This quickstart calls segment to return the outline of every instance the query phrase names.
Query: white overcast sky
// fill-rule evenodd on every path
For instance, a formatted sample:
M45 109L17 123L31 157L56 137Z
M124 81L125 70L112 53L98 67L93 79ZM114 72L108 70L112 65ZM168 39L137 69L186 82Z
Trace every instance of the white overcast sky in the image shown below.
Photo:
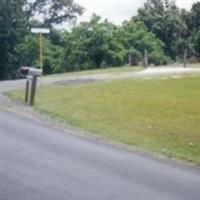
M112 22L119 25L120 24L125 20L128 20L133 16L137 14L137 9L141 7L143 7L142 6L146 0L74 0L76 3L82 6L86 9L84 13L81 17L78 18L78 21L88 21L93 13L97 13L96 14L101 16L103 19L107 19ZM194 2L198 2L200 0L176 0L176 3L178 7L183 8L190 10Z

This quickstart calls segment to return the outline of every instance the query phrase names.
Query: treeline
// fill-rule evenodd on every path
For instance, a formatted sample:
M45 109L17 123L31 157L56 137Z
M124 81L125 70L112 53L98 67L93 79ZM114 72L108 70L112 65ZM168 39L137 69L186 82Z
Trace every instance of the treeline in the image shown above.
M132 56L132 65L137 65L142 59L144 50L147 49L149 53L149 61L156 64L166 64L168 59L163 50L164 45L155 35L148 31L144 24L141 22L136 22L131 21L126 23L121 27L118 27L107 21L102 22L99 16L94 15L89 22L85 22L74 28L69 32L61 32L53 30L49 37L45 39L45 44L44 69L45 73L56 73L68 71L75 71L87 69L103 68L107 67L120 66L126 64L130 55ZM32 66L38 66L38 38L33 35L26 35L24 43L17 46L21 56L22 64L26 64Z
M15 13L19 18L16 19L14 30L11 26L3 26L6 22L0 16L0 38L4 44L1 43L0 74L1 79L17 77L17 69L20 65L39 66L38 55L39 55L38 38L34 35L30 34L29 30L31 26L51 27L51 34L45 37L44 73L47 74L72 71L119 66L127 64L136 65L142 64L144 50L148 50L149 63L156 65L162 65L173 62L181 61L185 48L188 52L188 56L193 56L197 62L200 55L200 2L194 3L190 11L179 9L172 0L148 0L143 7L138 10L138 15L133 17L130 21L125 21L122 26L117 26L106 20L103 21L99 16L93 15L90 21L81 23L69 31L60 31L55 29L53 25L66 21L72 21L76 15L82 13L84 9L71 1L67 0L63 1L52 1L53 3L57 2L61 7L52 4L52 8L55 12L46 13L43 22L33 21L32 15L39 12L44 15L46 0L35 0L35 5L29 4L25 0L21 0L22 4L18 5L19 9L19 13ZM70 6L75 10L71 10L71 15L64 15L58 17L55 13L58 13L57 8L66 10ZM10 36L6 40L2 37L3 29ZM8 1L2 0L0 4L0 12L4 12L1 6ZM14 7L15 2L10 0ZM24 5L29 5L26 10ZM1 57L6 54L5 59Z

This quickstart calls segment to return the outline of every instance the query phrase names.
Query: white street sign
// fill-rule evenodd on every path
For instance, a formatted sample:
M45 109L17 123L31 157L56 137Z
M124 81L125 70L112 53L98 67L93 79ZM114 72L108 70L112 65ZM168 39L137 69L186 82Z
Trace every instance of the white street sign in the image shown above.
M50 33L50 29L44 28L32 28L31 31L32 33L36 33L49 34Z

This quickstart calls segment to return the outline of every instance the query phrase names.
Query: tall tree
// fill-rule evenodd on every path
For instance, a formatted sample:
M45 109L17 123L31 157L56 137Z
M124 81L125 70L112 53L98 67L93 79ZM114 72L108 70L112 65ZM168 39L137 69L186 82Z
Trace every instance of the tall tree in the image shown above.
M66 70L75 70L84 69L106 67L120 65L123 61L123 48L122 44L117 42L115 35L116 33L117 27L111 23L107 21L101 22L101 17L94 15L89 22L85 22L74 28L71 33L65 33L65 55L66 63L65 61Z
M186 38L187 36L187 26L185 22L182 18L180 9L176 8L175 1L164 0L166 1L160 0L149 0L145 3L143 8L139 9L138 16L134 19L144 22L148 29L152 32L160 39L165 43L165 52L174 59L176 56L176 42L180 37L182 38Z
M141 61L145 50L147 50L149 54L149 61L157 65L162 64L166 64L167 60L167 58L164 53L163 49L164 47L164 43L156 37L153 33L149 32L145 25L141 22L134 22L132 19L131 21L124 23L122 29L121 38L125 48L127 52L126 57L129 55L132 55L132 59L134 60L133 64L137 64L140 60Z
M18 66L18 62L17 53L15 48L18 43L20 42L24 35L26 31L26 24L25 15L23 9L24 4L25 6L25 1L23 0L1 0L0 3L0 14L1 12L0 19L0 67L0 80L10 78L12 78L16 77L16 70Z
M59 24L63 22L69 22L74 20L77 16L83 12L83 8L72 1L74 0L1 0L0 3L0 46L1 44L0 53L0 80L4 79L8 79L17 77L19 64L20 56L17 51L18 44L22 42L25 35L27 34L30 27L32 25L52 27L56 24ZM39 23L38 19L42 19ZM55 38L55 33L53 37Z
M34 0L26 4L25 10L26 8L26 13L28 20L33 19L39 15L42 20L42 24L47 25L45 26L51 27L54 25L60 24L67 21L74 21L78 15L82 14L84 9L79 5L74 2L74 0Z
M191 15L190 28L192 28L194 30L199 30L200 28L200 2L197 2L193 4L191 11Z
M197 2L193 4L191 11L191 16L189 25L191 32L191 40L193 44L195 50L198 55L200 56L200 2Z

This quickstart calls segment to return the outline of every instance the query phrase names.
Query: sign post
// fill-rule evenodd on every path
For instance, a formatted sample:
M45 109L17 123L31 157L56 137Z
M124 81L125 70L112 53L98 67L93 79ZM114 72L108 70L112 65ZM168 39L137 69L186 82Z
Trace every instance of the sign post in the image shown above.
M40 53L39 57L40 63L40 69L44 70L43 69L43 34L48 34L50 33L50 29L42 28L32 28L31 31L32 33L40 35L39 36L39 41Z

